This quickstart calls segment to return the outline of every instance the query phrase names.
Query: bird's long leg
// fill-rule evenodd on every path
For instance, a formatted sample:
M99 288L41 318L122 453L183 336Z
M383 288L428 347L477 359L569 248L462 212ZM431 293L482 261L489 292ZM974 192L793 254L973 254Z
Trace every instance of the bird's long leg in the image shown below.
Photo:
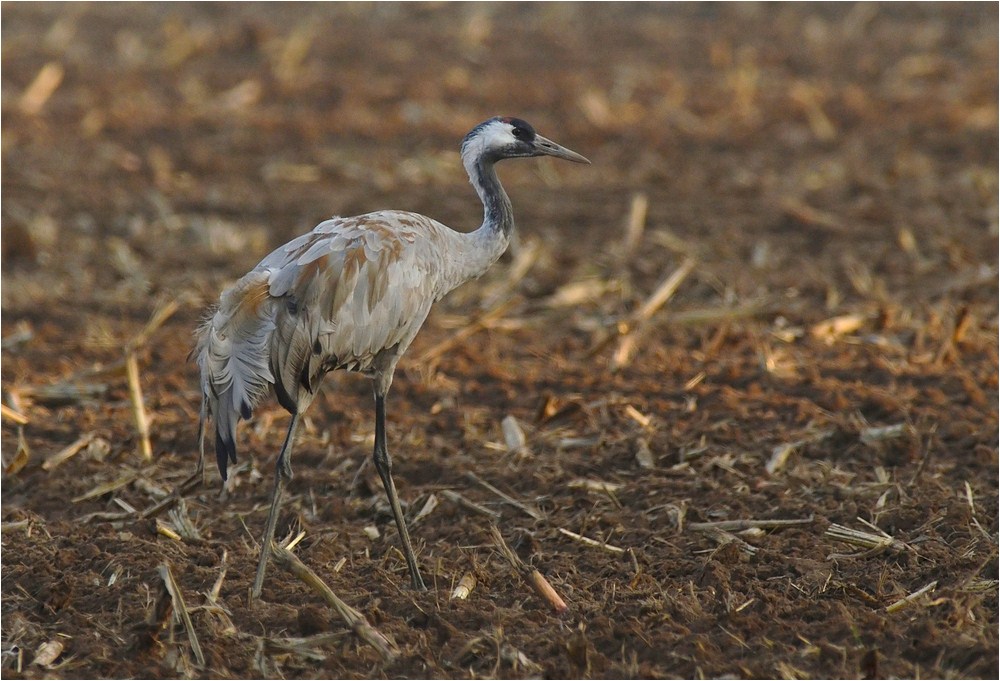
M203 399L199 414L198 441L198 460L195 472L192 477L200 476L203 484L207 487L208 483L204 452L205 434L207 418L207 405L204 399Z
M270 508L261 545L261 553L251 595L252 600L257 600L261 594L264 578L274 536L284 483L291 479L291 471L290 458L295 431L298 424L299 416L296 412L292 416L287 433L276 463L274 484Z
M376 406L376 422L375 443L373 457L375 466L384 485L400 536L405 557L410 571L413 588L417 590L427 590L420 574L398 498L396 490L391 474L391 459L386 445L385 422L385 396L376 392L375 398Z

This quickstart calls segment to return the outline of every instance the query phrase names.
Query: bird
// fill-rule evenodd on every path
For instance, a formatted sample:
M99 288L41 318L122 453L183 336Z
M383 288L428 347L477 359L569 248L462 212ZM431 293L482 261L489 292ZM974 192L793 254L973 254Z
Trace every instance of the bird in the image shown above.
M414 590L425 590L391 473L392 464L386 437L386 401L397 364L419 331L433 304L457 287L484 274L507 249L514 229L513 206L498 178L495 166L500 160L546 156L589 165L590 160L538 134L530 124L520 118L496 116L476 125L461 141L461 161L485 209L481 226L469 232L457 231L424 215L400 210L384 210L351 217L332 217L270 253L222 294L197 331L194 352L200 373L199 472L205 474L204 453L208 424L214 427L216 460L223 483L227 478L228 464L237 462L236 432L239 421L251 419L254 408L272 392L291 418L277 459L270 503L251 598L260 598L285 484L292 478L291 457L296 429L327 373L338 370L360 373L372 380L375 405L374 464L387 494Z

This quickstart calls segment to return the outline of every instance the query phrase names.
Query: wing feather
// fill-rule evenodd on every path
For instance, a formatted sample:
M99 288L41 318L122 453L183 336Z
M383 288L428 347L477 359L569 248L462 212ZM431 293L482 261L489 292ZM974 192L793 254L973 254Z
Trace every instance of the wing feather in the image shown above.
M254 269L223 294L217 311L201 331L197 351L207 412L215 418L220 472L225 478L227 461L235 461L235 430L239 418L248 418L253 407L273 384L280 404L293 413L304 411L313 398L324 373L337 368L366 372L391 369L421 328L433 302L444 294L444 279L455 258L448 259L451 230L423 216L393 210L348 218L333 218L267 255Z

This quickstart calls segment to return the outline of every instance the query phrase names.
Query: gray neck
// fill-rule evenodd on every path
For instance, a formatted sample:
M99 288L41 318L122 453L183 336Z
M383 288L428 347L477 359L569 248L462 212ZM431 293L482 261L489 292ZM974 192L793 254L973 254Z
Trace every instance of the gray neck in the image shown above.
M514 228L513 212L511 203L497 176L494 161L481 157L477 159L470 159L465 165L471 181L484 205L484 221L479 231L490 240L502 241L504 250Z
M472 183L484 206L484 220L479 228L471 232L456 232L449 230L449 238L455 240L454 257L450 258L444 273L440 279L438 298L466 281L481 276L507 249L514 226L512 207L509 199L498 179L494 167L495 161L484 157L482 150L463 146L463 162Z

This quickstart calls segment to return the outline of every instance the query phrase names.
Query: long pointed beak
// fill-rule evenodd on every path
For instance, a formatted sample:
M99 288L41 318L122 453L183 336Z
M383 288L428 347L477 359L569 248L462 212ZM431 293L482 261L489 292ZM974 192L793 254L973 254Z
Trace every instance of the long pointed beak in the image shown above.
M547 155L563 159L574 162L588 164L592 163L587 158L556 143L540 135L536 135L533 144L538 155Z

